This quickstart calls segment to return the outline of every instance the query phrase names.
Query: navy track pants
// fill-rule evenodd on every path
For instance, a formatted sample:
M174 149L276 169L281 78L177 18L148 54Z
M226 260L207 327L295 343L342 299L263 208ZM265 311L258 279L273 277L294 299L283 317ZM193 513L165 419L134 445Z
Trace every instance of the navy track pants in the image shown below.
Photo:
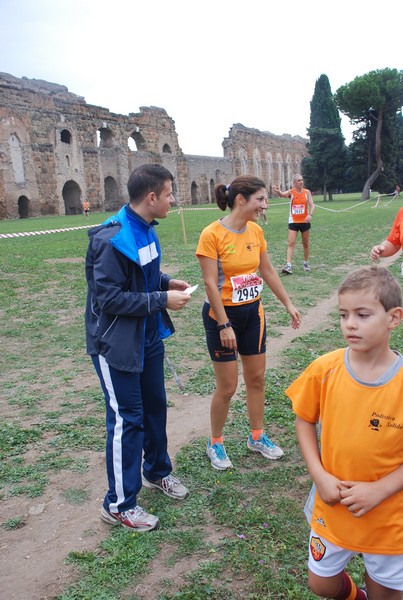
M142 487L141 474L142 455L143 457L143 475L151 481L167 476L173 470L167 449L166 421L167 417L167 405L164 381L164 348L162 342L145 350L144 367L142 373L131 373L118 370L108 365L101 355L92 357L106 400L106 464L109 489L105 497L104 506L108 511L121 512L134 508L137 503L137 495Z

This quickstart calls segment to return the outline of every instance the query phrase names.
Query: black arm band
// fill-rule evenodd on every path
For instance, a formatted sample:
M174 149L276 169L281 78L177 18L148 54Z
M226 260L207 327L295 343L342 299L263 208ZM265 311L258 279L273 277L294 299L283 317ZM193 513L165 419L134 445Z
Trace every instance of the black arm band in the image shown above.
M226 328L232 327L232 325L230 321L229 321L226 323L221 325L217 325L218 332L219 331L221 331Z

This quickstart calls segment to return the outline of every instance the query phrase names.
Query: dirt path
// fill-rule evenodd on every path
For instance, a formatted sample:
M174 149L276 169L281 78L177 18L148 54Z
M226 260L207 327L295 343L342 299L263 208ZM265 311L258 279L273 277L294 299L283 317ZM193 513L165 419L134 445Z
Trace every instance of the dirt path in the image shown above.
M0 507L0 522L5 522L14 517L24 515L26 525L20 529L1 531L0 549L1 557L0 575L3 597L9 600L49 600L61 592L75 577L74 567L64 564L65 559L69 552L93 551L101 541L107 537L110 531L109 526L100 521L98 508L101 504L105 489L104 457L102 453L88 452L89 470L83 474L64 472L53 477L44 494L37 500L21 497L15 497L2 501ZM171 407L168 412L168 423L169 449L173 459L179 449L193 439L209 435L209 413L210 397L193 396L170 392ZM335 309L338 296L334 295L308 310L304 316L300 329L296 331L288 327L282 328L280 337L268 341L268 368L278 367L281 363L281 353L294 338L326 327L330 321L329 314ZM63 498L63 491L71 487L85 488L89 495L84 509L68 503ZM89 377L83 387L92 387L98 383L94 375Z

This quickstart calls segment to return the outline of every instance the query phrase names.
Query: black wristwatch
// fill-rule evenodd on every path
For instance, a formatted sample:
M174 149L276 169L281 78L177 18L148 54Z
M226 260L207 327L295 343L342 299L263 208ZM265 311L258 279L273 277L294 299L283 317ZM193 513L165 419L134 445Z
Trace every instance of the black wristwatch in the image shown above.
M221 325L217 325L218 332L219 331L221 331L226 328L232 327L232 325L230 321L229 321L226 323Z

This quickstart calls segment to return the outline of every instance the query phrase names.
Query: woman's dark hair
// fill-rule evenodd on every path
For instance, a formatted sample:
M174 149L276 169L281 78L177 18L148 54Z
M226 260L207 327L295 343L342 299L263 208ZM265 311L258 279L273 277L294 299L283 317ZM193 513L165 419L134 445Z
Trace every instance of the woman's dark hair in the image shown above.
M259 178L254 176L245 175L236 178L229 186L222 184L218 184L215 186L214 193L217 205L222 211L226 210L227 206L232 210L237 195L241 194L247 202L251 196L262 188L266 188L264 181Z
M166 181L169 180L173 182L174 178L171 172L161 165L154 163L140 165L130 175L127 186L130 200L136 204L137 204L146 196L151 192L154 192L158 197L160 194Z

